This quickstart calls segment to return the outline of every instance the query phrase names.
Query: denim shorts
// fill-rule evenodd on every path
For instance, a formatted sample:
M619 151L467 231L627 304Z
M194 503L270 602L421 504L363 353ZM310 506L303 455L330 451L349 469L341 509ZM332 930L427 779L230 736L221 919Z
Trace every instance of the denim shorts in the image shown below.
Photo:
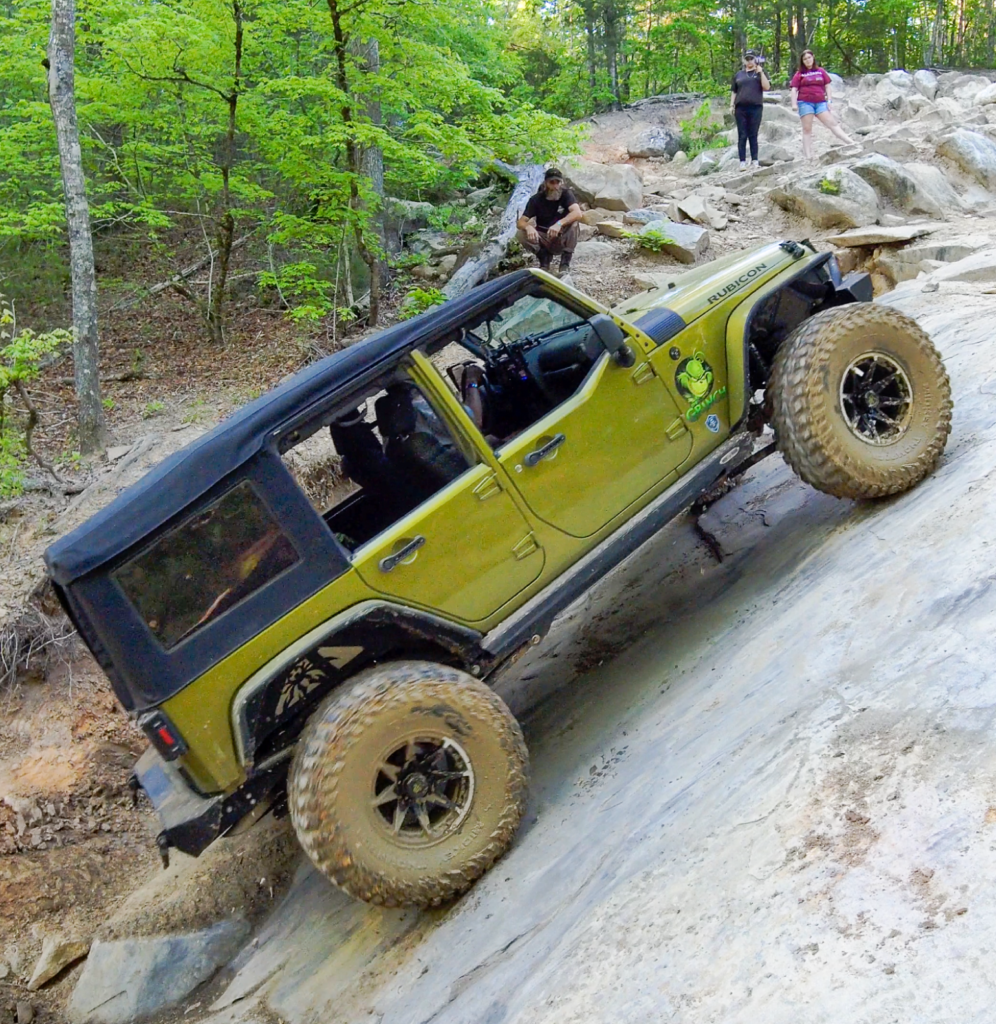
M800 118L806 115L818 115L827 112L828 108L828 104L824 101L814 103L798 100L798 113Z

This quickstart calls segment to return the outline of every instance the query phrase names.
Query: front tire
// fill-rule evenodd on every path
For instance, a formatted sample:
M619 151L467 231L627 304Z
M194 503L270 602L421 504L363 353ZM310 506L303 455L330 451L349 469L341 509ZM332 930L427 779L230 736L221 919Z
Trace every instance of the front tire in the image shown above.
M458 669L427 662L403 661L368 668L318 707L301 736L288 779L289 808L298 839L311 860L332 882L356 898L387 906L432 906L453 898L468 888L507 849L521 820L526 800L528 757L521 729L503 701L484 684Z
M877 498L909 490L936 467L950 433L952 404L948 376L935 346L915 321L889 306L861 303L824 310L802 323L783 343L776 354L768 387L772 402L772 418L779 449L798 475L817 489L841 498Z

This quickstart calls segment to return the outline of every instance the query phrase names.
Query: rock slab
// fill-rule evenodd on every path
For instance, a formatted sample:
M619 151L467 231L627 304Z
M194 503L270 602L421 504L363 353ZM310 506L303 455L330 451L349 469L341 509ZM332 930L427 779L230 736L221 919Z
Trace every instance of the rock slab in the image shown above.
M605 165L577 158L571 158L564 162L565 182L575 193L580 202L610 210L625 211L641 207L643 202L642 182L635 168L626 164Z
M641 234L651 231L665 233L669 241L664 244L663 251L672 256L680 262L690 264L695 262L709 248L709 234L707 230L696 225L671 223L664 224L654 223L644 226L641 230Z
M75 1024L122 1024L151 1015L176 1004L235 956L249 932L249 924L240 918L219 922L199 932L93 943L87 963L69 1002L68 1017Z
M892 227L871 226L854 229L832 236L827 239L831 244L841 247L852 247L900 244L936 231L942 225L934 224L917 224Z
M87 955L90 946L88 942L70 939L60 935L45 937L41 954L27 985L28 991L35 991L58 975L66 967Z

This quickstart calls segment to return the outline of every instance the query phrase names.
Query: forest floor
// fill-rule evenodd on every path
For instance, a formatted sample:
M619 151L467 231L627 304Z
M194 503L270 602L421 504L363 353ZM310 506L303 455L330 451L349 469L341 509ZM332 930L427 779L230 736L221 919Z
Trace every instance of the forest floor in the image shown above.
M145 739L120 709L103 675L80 644L56 632L35 631L26 669L6 673L0 688L0 1022L7 1023L17 1001L29 999L40 1023L58 1021L81 968L73 967L41 991L26 995L24 985L47 934L87 934L161 868L154 844L155 818L144 801L134 810L125 783ZM38 446L81 491L70 495L35 489L0 508L0 670L25 653L11 650L9 639L23 622L24 609L43 581L40 554L53 539L76 526L158 462L331 345L324 325L310 332L251 302L236 303L230 337L223 346L210 345L188 304L166 292L151 303L108 310L103 323L102 370L113 442L106 459L87 463L68 454L73 402L68 359L50 368L32 391L44 416ZM524 708L589 668L597 668L646 631L661 610L652 597L663 585L655 574L663 548L655 547L621 583L617 580L601 595L597 614L574 614L555 641L520 666L512 703ZM638 250L632 242L598 239L598 245L581 247L571 270L574 285L609 306L642 289L640 274L678 274L684 267L669 257ZM707 259L780 237L822 239L831 234L774 206L760 194L747 191L727 229L712 232ZM790 488L789 519L801 508L801 534L793 524L782 549L803 559L835 530L848 506L815 495L799 499L799 486L762 474L765 487ZM578 808L587 807L604 778L616 778L626 743L603 749L592 719L586 722L584 751L595 758L591 779L577 783ZM708 555L687 535L677 543L670 581L701 587L700 576L711 574L706 599L733 579L712 575ZM607 161L616 159L633 117L625 112L600 117L591 130L586 156ZM570 755L555 743L540 770L539 805L545 806ZM624 666L586 682L569 715L580 723L598 685L618 685ZM957 213L944 226L943 237L993 230L996 219ZM446 1019L506 1020L475 1001L471 1017L455 1013L466 986L455 973L449 981L457 995ZM386 915L384 928L397 935L422 935L431 925L403 923ZM552 1008L521 1019L589 1020L573 1004L558 1016ZM668 177L667 164L634 160L646 177ZM609 625L620 590L627 590L628 613ZM481 886L474 906L505 898ZM287 986L282 990L289 1018L301 1016ZM760 561L770 568L781 556L765 545ZM828 152L829 135L817 130L818 153ZM162 278L161 267L148 266L146 284ZM124 273L108 252L110 275ZM629 694L645 706L649 691ZM688 591L676 583L669 602ZM381 992L378 1012L391 1016ZM621 951L629 940L620 935L613 939ZM653 676L634 668L634 680ZM511 979L504 966L493 978ZM599 807L611 804L605 788ZM533 729L545 726L542 711Z

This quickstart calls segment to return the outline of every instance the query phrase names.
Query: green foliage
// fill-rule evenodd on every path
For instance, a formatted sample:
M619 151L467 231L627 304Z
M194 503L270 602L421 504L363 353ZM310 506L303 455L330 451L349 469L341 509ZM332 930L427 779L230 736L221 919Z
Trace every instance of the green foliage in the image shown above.
M641 232L622 231L623 237L635 240L640 247L653 252L658 253L665 251L667 246L675 244L674 239L667 235L666 229L653 223Z
M839 195L842 190L842 184L839 177L833 178L825 176L818 183L817 188L821 193L829 195Z
M165 406L163 402L158 400L151 400L142 408L141 415L143 419L149 419L161 414L165 411Z
M725 147L725 140L718 140L714 137L723 130L723 124L713 120L710 102L707 100L702 103L693 117L680 122L680 136L681 148L690 159L707 149Z
M441 304L446 301L446 297L440 290L433 288L424 289L417 287L407 293L403 299L399 314L399 318L403 320L409 319L436 305Z
M18 329L14 306L0 294L0 496L8 497L22 493L24 465L29 453L29 437L25 430L33 429L38 414L29 403L25 385L38 377L42 364L72 340L71 331L59 330L38 334L28 329Z

